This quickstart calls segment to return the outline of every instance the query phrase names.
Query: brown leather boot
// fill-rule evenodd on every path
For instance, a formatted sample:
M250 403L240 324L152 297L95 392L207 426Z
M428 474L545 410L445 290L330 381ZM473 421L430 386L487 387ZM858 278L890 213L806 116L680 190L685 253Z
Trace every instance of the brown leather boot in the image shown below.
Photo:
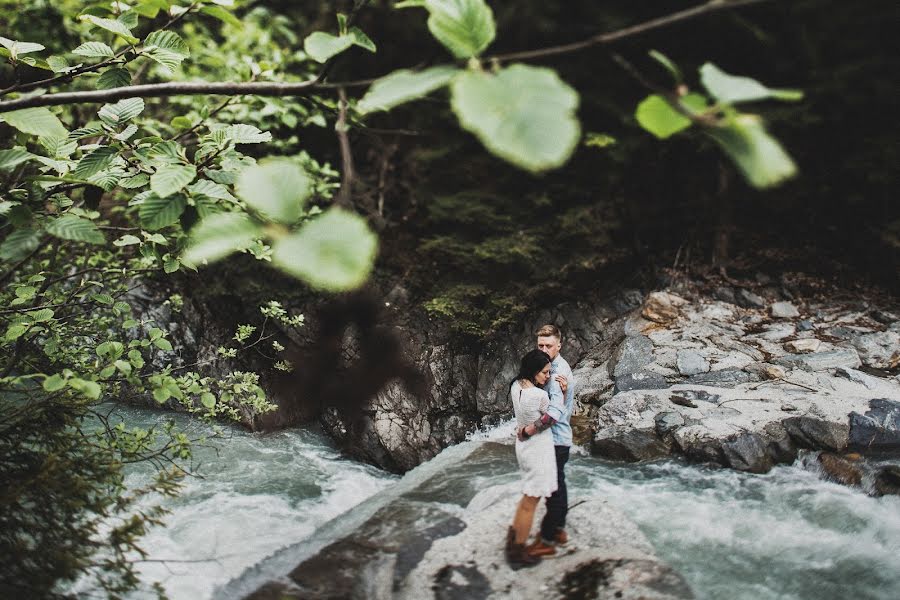
M526 548L526 552L530 556L539 558L556 556L556 547L553 545L545 543L540 537L537 540Z
M529 555L524 544L515 543L515 532L513 528L509 526L507 536L505 552L507 561L511 569L516 570L526 567L534 566L542 560L538 557Z
M566 531L562 529L558 529L556 533L553 541L558 545L564 545L568 543L569 537Z

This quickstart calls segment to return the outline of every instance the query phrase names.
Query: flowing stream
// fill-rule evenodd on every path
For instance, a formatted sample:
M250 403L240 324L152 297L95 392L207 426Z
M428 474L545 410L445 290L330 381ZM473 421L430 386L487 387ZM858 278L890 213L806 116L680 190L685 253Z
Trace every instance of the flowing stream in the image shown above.
M578 451L567 466L572 505L587 497L603 497L629 515L647 535L659 555L682 573L700 599L900 599L900 497L871 498L858 490L821 480L817 474L798 464L778 467L763 476L668 461L637 465L610 464ZM218 450L200 449L202 479L188 478L179 498L167 501L167 527L154 529L143 542L151 561L141 564L141 579L148 584L159 580L173 600L200 600L210 598L230 580L283 547L309 545L326 522L341 515L336 522L356 520L352 515L404 483L400 478L343 457L317 428L301 428L274 434L256 435L234 430L229 440L218 443ZM472 466L470 491L515 480L515 465L506 458ZM174 415L124 408L121 413L129 425L145 426ZM477 444L479 439L503 439L512 432L507 423L464 444ZM175 414L181 425L197 435L207 426ZM138 486L147 480L148 472L136 470L129 475L128 484ZM447 449L443 461L466 455L456 449ZM407 480L415 477L426 465L408 474ZM454 494L466 493L456 484ZM145 591L133 597L149 597Z

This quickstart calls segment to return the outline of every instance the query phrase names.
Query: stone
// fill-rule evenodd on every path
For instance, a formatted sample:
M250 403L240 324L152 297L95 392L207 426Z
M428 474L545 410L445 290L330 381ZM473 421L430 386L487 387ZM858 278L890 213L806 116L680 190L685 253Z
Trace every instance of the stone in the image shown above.
M773 303L770 308L770 312L773 318L793 318L801 316L798 310L791 302L782 301L782 302Z
M635 373L630 373L616 378L615 382L614 395L619 393L633 390L650 389L662 389L668 387L668 384L663 376L649 371L642 371Z
M797 330L803 332L808 331L812 331L814 328L812 321L808 319L804 319L797 323Z
M783 340L788 337L793 336L796 332L795 327L790 323L776 323L766 327L757 337L768 341L775 342Z
M679 395L673 395L668 399L674 404L691 408L699 408L694 402L689 399Z
M600 431L595 435L592 445L592 454L613 460L632 462L651 460L666 456L670 453L670 447L657 436L655 429L645 429L632 428L619 431Z
M850 427L846 422L834 422L811 416L798 416L784 419L782 425L798 447L813 449L825 449L833 451L842 451L848 446Z
M900 334L889 330L882 332L865 334L853 338L851 342L858 352L862 363L869 367L880 369L892 369L900 365Z
M873 479L873 491L878 495L900 495L900 466L888 464L880 467L875 471Z
M755 374L749 373L741 369L725 369L717 371L713 371L689 377L688 383L698 385L706 385L720 387L733 387L745 383L759 381L760 377Z
M826 478L841 484L851 486L857 486L861 485L863 477L863 472L858 462L836 454L828 452L823 452L818 455L816 460Z
M801 355L793 354L774 359L774 363L791 368L799 368L808 371L822 371L842 367L857 368L861 364L859 356L854 348L840 348L835 350Z
M839 367L835 370L835 374L839 377L842 377L858 384L862 385L868 389L872 390L878 388L879 383L877 379L860 371L854 369L843 367Z
M766 304L765 300L760 296L742 288L736 292L735 297L738 305L747 308L764 308Z
M684 417L678 412L665 412L657 414L654 418L656 434L661 438L663 438L669 433L684 425L685 421Z
M680 374L687 376L708 372L710 368L710 364L702 355L695 351L691 350L678 350L676 358L676 365Z
M721 335L711 336L710 340L720 348L727 350L734 351L745 355L755 361L763 361L766 357L761 351L749 345L727 336Z
M617 379L622 376L637 372L653 361L653 343L646 337L642 335L632 335L626 337L616 351L610 361L611 375Z
M792 445L789 437L782 427L775 422L766 427L765 434L745 432L726 440L721 443L721 450L725 465L737 470L755 473L766 473L776 464L792 461L796 456L796 452Z
M713 292L713 297L718 300L732 304L737 304L734 289L730 287L720 286L715 288Z
M862 414L855 412L850 412L850 421L849 444L850 448L862 452L888 452L900 450L900 401L885 399L874 399L869 402L869 410Z
M685 299L673 294L665 292L652 292L647 297L641 311L641 315L645 318L651 321L662 324L667 324L676 320L680 314L680 308L688 303Z
M787 351L797 354L802 354L816 352L821 345L821 341L815 338L808 338L804 339L799 339L790 341L785 343L784 346Z
M885 325L890 325L899 321L900 321L900 316L890 312L878 309L871 311L870 315L873 319Z

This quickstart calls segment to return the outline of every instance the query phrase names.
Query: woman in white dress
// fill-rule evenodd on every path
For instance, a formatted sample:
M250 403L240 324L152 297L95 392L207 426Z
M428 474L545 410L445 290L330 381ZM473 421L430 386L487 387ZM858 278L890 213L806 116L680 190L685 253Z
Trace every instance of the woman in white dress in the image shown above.
M515 569L536 564L541 558L529 554L525 546L529 536L536 508L541 498L550 496L557 488L556 462L552 434L550 430L553 420L547 415L549 396L542 388L550 379L551 359L547 354L539 350L532 350L523 357L517 377L511 382L510 391L517 423L516 455L522 478L522 496L507 536L506 555L510 566Z

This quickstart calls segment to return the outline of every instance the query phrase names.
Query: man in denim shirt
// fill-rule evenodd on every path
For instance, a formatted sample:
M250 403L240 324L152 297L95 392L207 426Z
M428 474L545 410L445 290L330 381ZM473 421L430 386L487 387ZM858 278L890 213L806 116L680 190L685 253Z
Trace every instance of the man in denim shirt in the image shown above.
M570 420L574 407L574 395L575 383L569 363L560 354L562 336L559 329L553 325L544 325L536 332L538 349L547 353L551 359L551 378L546 387L550 400L548 414L554 421L551 427L554 443L557 468L558 488L546 501L547 512L541 524L540 539L529 548L529 554L543 556L555 554L555 544L565 544L568 540L568 536L564 529L568 510L568 501L564 467L568 460L572 439Z

